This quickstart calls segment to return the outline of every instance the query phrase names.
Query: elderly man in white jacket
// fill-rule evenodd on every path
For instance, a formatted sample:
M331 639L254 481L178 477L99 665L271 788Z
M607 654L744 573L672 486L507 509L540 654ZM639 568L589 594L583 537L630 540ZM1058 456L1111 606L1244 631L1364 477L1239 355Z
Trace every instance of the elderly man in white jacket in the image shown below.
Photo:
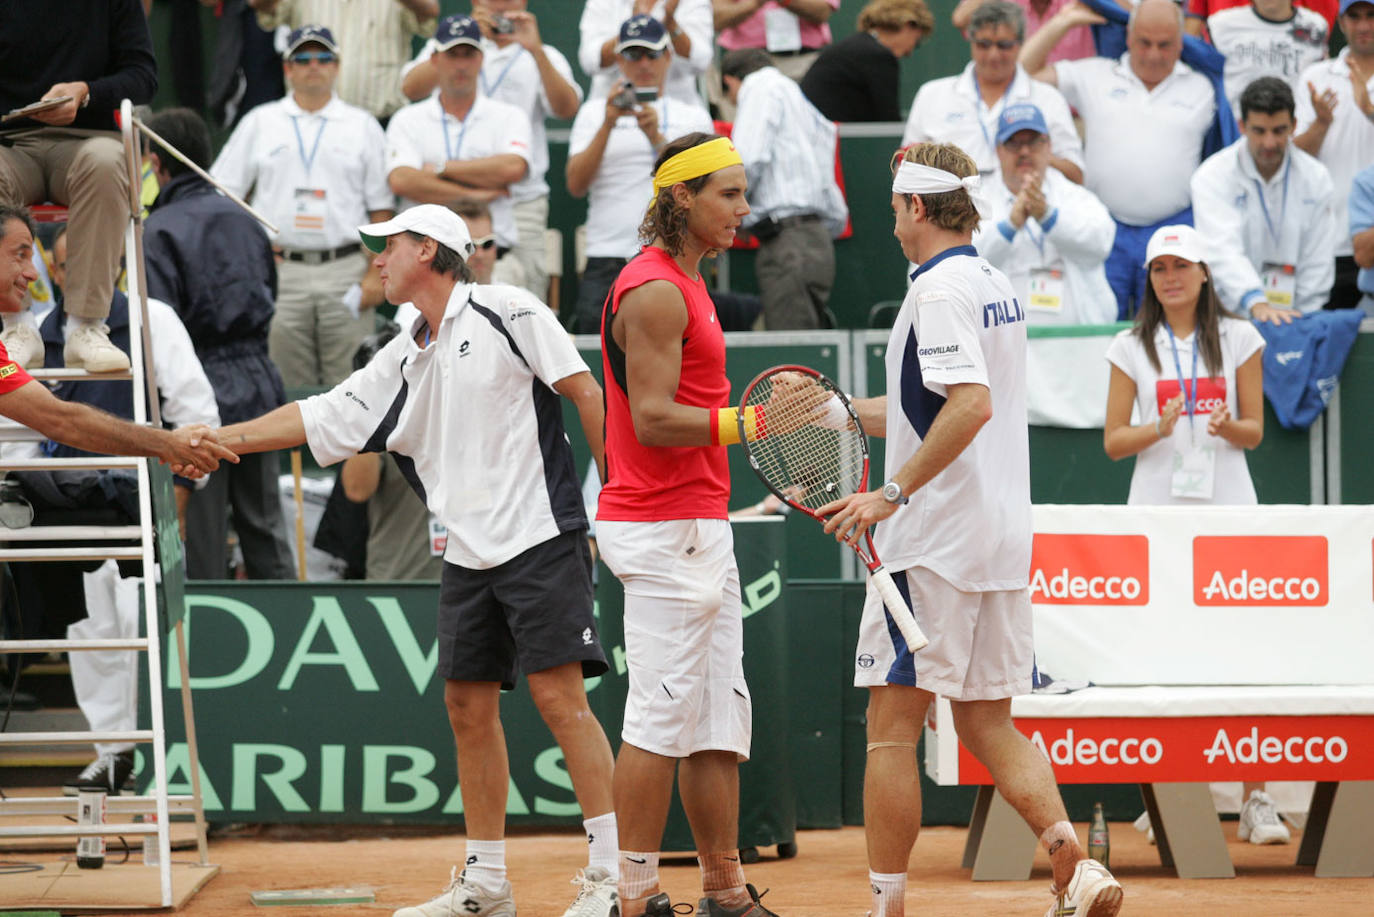
M1091 191L1069 180L1051 164L1051 143L1046 120L1038 107L1027 102L1009 106L997 121L996 152L1000 162L1000 175L987 190L989 208L973 240L980 254L1007 274L1032 324L1053 325L1110 323L1116 321L1117 305L1103 266L1112 247L1116 226L1105 205Z
M1250 83L1240 96L1243 138L1202 162L1190 181L1196 228L1209 246L1207 262L1222 305L1258 320L1281 323L1325 307L1333 284L1338 229L1333 210L1333 184L1327 166L1292 144L1295 102L1290 86L1276 77L1263 77Z

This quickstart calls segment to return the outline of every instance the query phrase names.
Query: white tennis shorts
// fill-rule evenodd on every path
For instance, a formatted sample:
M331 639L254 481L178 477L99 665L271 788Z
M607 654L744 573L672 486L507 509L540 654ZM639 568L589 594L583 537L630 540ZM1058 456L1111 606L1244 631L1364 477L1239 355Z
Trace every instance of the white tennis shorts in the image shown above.
M621 739L646 751L678 759L706 750L732 751L743 761L749 756L752 724L751 702L743 671L743 628L739 578L734 556L732 533L728 521L707 519L652 522L597 521L598 547L605 562L624 586L624 633L629 683Z
M866 687L893 684L915 686L953 700L993 700L1029 693L1032 685L1033 649L1032 611L1028 589L964 593L929 569L918 567L893 574L893 579L931 643L915 654L910 653L875 588L869 583L862 617L855 661L855 686Z

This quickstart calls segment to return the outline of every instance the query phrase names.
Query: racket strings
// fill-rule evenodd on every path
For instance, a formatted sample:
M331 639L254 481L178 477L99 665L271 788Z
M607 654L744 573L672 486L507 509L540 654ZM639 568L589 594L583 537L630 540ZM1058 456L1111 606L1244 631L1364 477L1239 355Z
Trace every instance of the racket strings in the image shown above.
M822 423L823 412L816 407L814 399L775 397L771 380L765 379L752 389L745 404L765 406L766 434L748 445L751 459L764 480L792 503L813 511L835 500L866 489L866 444L859 429L835 429L835 422Z

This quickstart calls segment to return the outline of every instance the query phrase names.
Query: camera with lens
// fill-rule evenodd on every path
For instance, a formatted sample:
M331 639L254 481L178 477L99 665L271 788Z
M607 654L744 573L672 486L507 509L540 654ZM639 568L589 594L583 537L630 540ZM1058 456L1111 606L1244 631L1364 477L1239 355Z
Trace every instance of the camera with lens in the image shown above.
M515 29L515 23L508 17L502 14L498 14L493 18L492 27L494 33L503 35L513 33Z
M637 96L634 85L627 81L620 88L612 98L612 104L616 107L626 111L635 109L637 104Z

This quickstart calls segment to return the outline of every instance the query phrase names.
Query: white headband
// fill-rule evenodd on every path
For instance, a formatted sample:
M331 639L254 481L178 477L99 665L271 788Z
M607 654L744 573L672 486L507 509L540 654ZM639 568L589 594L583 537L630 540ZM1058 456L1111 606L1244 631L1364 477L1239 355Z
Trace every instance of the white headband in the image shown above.
M966 190L980 216L988 214L988 206L981 196L981 177L976 174L962 178L946 171L904 160L900 165L893 182L892 191L899 194L924 194L954 191L961 189Z

